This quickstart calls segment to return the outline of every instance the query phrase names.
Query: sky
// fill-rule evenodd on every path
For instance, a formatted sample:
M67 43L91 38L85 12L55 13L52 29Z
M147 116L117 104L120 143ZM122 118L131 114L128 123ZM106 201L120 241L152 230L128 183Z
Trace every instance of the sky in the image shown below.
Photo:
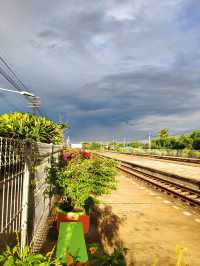
M168 128L173 135L199 128L200 118L200 0L58 0L1 0L0 15L0 55L6 59L29 90L41 98L41 110L45 112L49 118L57 121L61 118L69 123L71 128L68 133L72 142L87 141L129 140L136 139L143 140L147 138L148 134L154 135L162 128ZM12 93L0 93L0 113L16 111L28 111L26 99ZM0 87L13 89L10 85L0 76Z

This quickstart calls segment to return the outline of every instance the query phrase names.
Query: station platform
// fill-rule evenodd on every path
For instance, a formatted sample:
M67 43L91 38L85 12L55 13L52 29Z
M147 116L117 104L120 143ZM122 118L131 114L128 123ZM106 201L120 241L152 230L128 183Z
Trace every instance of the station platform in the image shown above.
M148 167L157 170L183 177L190 179L194 179L198 181L200 181L200 167L196 165L192 166L194 165L181 164L181 162L170 161L164 160L160 160L152 158L153 157L150 158L125 154L119 154L110 152L107 152L103 153L99 153L113 158L118 159L124 160L128 162L131 162L140 166Z

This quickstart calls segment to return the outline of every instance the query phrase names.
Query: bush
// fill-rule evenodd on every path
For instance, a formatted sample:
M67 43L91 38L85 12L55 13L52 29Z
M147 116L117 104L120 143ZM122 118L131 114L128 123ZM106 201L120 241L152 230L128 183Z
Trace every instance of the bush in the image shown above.
M61 190L64 197L72 204L74 208L80 208L84 206L85 200L89 197L91 184L90 176L87 170L88 168L88 161L83 161L79 163L70 162L67 167L66 167L58 172L57 177L57 183Z
M25 265L42 266L59 266L61 265L58 259L53 258L54 250L54 249L45 255L43 255L39 253L36 254L32 253L28 246L25 246L23 250L21 249L18 237L17 238L17 245L12 248L8 246L7 246L6 250L1 253L0 256L0 265L7 266Z
M115 160L96 157L94 159L90 161L90 165L88 171L90 175L91 181L91 192L95 193L96 195L109 194L111 190L116 188L116 184L115 177L117 173L117 167L116 169L117 164Z
M26 113L19 113L15 112L10 114L4 114L0 115L0 136L4 137L13 138L25 139L29 138L35 141L40 142L58 144L63 143L64 140L62 130L64 128L69 126L62 124L58 124L46 118L33 115Z
M81 149L68 149L70 148L63 150L62 158L61 158L63 165L68 165L66 164L70 161L74 161L86 159L90 159L92 155L90 152L87 152Z
M94 157L88 160L80 159L76 161L73 160L69 161L67 165L57 171L56 175L53 179L50 175L49 181L50 180L53 186L53 191L60 191L60 194L76 208L80 208L84 207L85 202L89 197L92 193L98 195L109 193L111 190L116 188L115 174L117 173L116 168L116 162L110 159L105 159L97 157Z
M101 252L98 252L91 255L90 256L90 260L93 266L125 266L127 265L126 261L125 256L128 250L127 248L119 247L120 248L115 248L113 252L110 254L104 253L106 254L101 254Z

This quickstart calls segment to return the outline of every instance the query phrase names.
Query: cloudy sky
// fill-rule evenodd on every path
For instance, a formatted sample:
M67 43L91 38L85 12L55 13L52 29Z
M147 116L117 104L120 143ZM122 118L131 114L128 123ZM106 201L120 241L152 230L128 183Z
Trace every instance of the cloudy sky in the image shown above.
M125 139L145 139L150 131L154 135L160 128L167 127L173 133L185 132L195 128L199 128L200 122L200 0L194 0L51 0L1 0L0 17L0 53L10 64L29 89L41 98L41 107L50 118L58 120L60 115L72 125L69 134L73 141L94 140ZM17 111L28 111L27 102L20 96L8 94L0 94L0 112ZM0 87L12 88L4 79L0 76Z

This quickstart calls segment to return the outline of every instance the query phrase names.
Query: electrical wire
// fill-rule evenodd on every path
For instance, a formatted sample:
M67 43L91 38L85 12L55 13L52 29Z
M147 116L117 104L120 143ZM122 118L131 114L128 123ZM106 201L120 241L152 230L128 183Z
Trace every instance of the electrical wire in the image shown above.
M22 82L14 71L5 59L1 56L0 55L0 60L8 69L13 75L16 79L18 82L19 83L20 83L22 87L26 90L27 90L27 89L24 83Z
M17 85L16 81L11 78L1 66L0 69L0 74L13 86L16 90L21 91L22 91L18 84ZM29 101L31 100L27 97L29 96L25 96L25 98Z
M17 85L16 81L11 78L1 66L0 68L0 73L13 87L19 91L22 91L18 84Z
M24 90L28 91L28 90L25 84L21 81L17 75L8 63L2 56L0 56L0 60L7 68L12 74L15 78L15 81L1 66L0 69L0 73L13 87L19 91L22 91L21 86ZM39 107L36 107L36 109L40 115L45 116L47 115L42 113L45 113L40 111ZM32 105L32 102L28 96L25 96L25 97Z

